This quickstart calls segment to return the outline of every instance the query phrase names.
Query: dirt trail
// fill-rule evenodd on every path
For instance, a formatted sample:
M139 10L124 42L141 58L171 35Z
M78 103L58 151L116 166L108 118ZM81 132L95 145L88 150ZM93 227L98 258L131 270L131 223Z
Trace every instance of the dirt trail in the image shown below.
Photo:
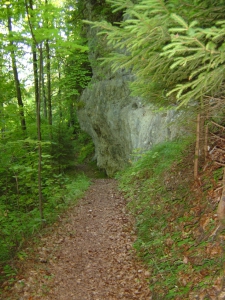
M23 274L20 274L8 297L1 299L20 300L32 300L36 299L57 300L113 300L126 299L147 300L151 299L147 281L149 274L137 259L132 249L132 244L134 239L134 235L131 217L125 211L125 201L117 189L117 184L115 180L109 179L96 179L83 198L76 207L72 208L60 221L49 234L42 238L42 242L31 258L28 257L23 264Z

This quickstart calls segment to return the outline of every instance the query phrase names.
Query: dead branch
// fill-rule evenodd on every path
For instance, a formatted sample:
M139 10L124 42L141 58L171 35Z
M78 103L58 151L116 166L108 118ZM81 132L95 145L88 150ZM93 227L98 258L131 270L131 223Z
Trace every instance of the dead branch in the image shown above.
M225 141L225 138L223 138L211 132L210 133L210 134L217 138L218 139L219 139L223 141Z
M224 154L225 153L225 149L222 149L216 146L210 151L210 153L211 155L214 151L219 152Z
M215 163L221 166L225 166L225 164L222 163L217 161L214 161Z
M223 129L224 131L225 129L225 127L216 123L217 122L211 121L211 123L218 127Z

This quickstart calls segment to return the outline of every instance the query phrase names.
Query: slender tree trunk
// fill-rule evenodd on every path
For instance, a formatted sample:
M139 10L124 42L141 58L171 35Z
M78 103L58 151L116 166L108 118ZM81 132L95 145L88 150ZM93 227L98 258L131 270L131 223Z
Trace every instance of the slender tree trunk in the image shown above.
M49 125L52 125L52 107L51 90L51 72L50 55L50 51L49 42L47 39L46 44L47 65L46 63L47 70L47 91L48 109L48 121Z
M41 133L41 89L42 91L41 85L41 81L43 74L42 64L43 56L42 48L40 45L39 52L40 55L39 60L40 64L39 73L39 91L38 96L36 109L37 121L38 144L38 158L39 156L38 163L38 181L39 201L39 209L41 218L43 221L44 216L43 215L43 206L42 187L42 149L41 140L42 142Z
M43 75L44 71L43 71L42 72L42 78L41 82L42 86L42 95L43 111L44 117L47 121L47 101L46 97L45 84L44 73ZM44 59L42 59L42 67L41 65L42 70L45 70L44 69Z
M28 22L30 29L33 41L32 42L32 55L33 61L32 59L33 66L34 80L35 96L35 100L36 104L37 104L39 96L39 86L38 69L38 63L37 52L38 44L36 40L35 36L33 32L33 29L29 13L29 9L32 10L33 10L33 5L32 0L29 0L29 5L27 0L25 0L27 16L28 18Z
M199 158L200 142L200 121L201 117L199 113L197 116L196 133L196 141L195 150L194 167L194 178L197 179L198 177Z
M208 140L209 128L208 124L209 123L205 124L205 130L204 134L205 132L204 139L204 150L205 160L207 159L208 155ZM208 120L208 116L206 116L206 123Z
M42 86L41 85L43 73L43 68L42 70L43 62L43 55L41 43L39 46L34 34L29 12L29 7L32 11L33 9L33 5L32 0L29 0L29 5L27 0L25 0L27 16L30 29L33 41L32 49L33 61L34 83L35 87L35 91L36 113L37 132L38 140L38 182L39 204L39 208L40 216L42 220L44 219L43 210L42 184L42 153L41 140L42 142L41 133L41 113L40 115L41 107L41 90ZM38 74L38 65L37 52L37 48L39 52L39 77Z
M58 93L57 92L58 97L59 109L60 121L62 118L62 110L61 95L61 89L59 84ZM61 78L60 65L58 61L58 79L60 83Z
M36 46L35 42L33 42L32 47L32 53L33 61L32 59L33 65L34 81L35 98L35 100L36 104L37 104L39 96L39 86L38 69L38 60L37 55Z
M24 105L23 105L21 89L18 73L16 59L15 53L13 49L14 48L14 44L10 36L10 45L11 49L10 51L12 63L13 72L14 76L14 80L16 89L17 100L19 108L20 119L21 127L24 132L26 131L26 123L24 113ZM8 26L9 36L12 32L12 23L9 6L7 6L8 22Z
M46 57L47 61L46 65L47 73L47 92L48 110L48 123L51 127L52 123L52 105L51 88L51 60L50 53L49 40L47 39L45 43L46 53ZM47 29L49 25L48 17L48 15L46 21ZM47 8L48 2L48 0L45 0L45 4ZM50 127L50 131L51 133L51 129ZM52 134L51 135L52 137Z
M37 56L36 47L34 43L32 47L33 64L34 80L35 96L35 100L36 104L38 102L39 92L39 87L38 70L38 60Z

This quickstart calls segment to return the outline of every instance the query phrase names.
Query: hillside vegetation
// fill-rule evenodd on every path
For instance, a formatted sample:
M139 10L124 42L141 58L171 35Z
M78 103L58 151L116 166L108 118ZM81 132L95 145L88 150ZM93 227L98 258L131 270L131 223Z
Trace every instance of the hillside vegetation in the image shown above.
M136 226L137 238L134 246L139 256L149 268L149 286L152 292L153 299L224 299L225 294L224 287L224 265L225 261L224 248L224 227L217 230L219 223L217 213L217 207L223 185L222 181L223 175L223 169L210 159L206 161L201 170L197 182L193 177L193 146L189 139L171 142L166 142L155 147L136 161L132 162L128 169L119 175L120 187L127 199L129 209L134 215L136 219Z

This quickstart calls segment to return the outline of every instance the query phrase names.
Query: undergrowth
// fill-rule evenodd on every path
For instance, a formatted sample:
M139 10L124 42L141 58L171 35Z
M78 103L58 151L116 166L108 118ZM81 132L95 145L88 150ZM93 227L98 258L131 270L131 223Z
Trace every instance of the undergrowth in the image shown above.
M209 197L217 183L214 177L221 178L221 168L214 169L203 179L201 188L194 183L193 176L193 148L188 140L181 140L157 145L151 150L143 154L138 160L134 160L126 170L119 175L120 188L128 199L128 207L136 217L137 239L134 246L138 254L147 265L150 271L149 286L152 292L153 299L201 299L209 299L212 294L217 295L221 292L223 279L224 251L223 247L224 239L220 237L214 238L210 235L215 228L217 221L215 215L216 202Z
M9 209L9 208L0 207L0 252L0 282L4 280L8 277L13 277L15 272L11 269L10 262L15 256L19 259L21 259L21 250L23 245L27 240L35 237L39 233L42 228L47 226L55 221L63 211L65 211L71 205L76 204L77 200L82 197L83 193L90 186L90 180L85 176L81 174L71 178L64 175L60 174L54 176L48 184L48 189L43 189L43 194L47 201L45 201L43 206L44 218L44 224L41 219L39 211L37 207L28 212L24 209L18 210ZM51 193L50 189L51 186Z

